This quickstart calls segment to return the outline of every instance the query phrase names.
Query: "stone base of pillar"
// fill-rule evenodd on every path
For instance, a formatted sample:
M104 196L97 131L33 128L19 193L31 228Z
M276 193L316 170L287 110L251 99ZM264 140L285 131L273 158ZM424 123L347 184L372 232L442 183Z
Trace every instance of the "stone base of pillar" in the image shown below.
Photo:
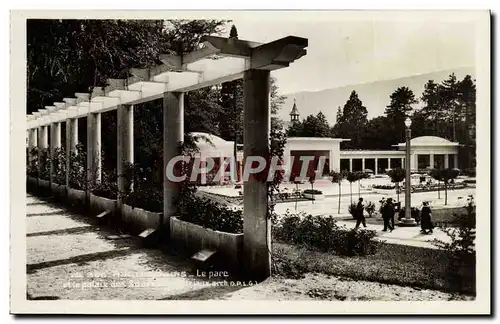
M411 227L416 226L418 225L414 218L408 219L404 218L397 224L401 227Z

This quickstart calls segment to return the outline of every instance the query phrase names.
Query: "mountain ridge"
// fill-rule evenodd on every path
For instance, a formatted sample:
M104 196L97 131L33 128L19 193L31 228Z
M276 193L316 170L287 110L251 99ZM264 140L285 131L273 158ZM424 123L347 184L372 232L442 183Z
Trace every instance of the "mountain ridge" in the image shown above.
M343 107L351 92L355 90L363 104L367 109L369 119L382 115L390 101L390 94L399 87L406 86L414 92L416 98L420 99L425 83L432 78L437 84L448 78L450 74L455 73L459 81L467 75L471 75L475 79L475 67L458 67L458 68L420 74L394 79L381 80L337 87L314 91L307 90L288 94L283 94L286 98L279 112L278 116L285 121L291 120L289 114L292 108L295 98L297 107L299 111L301 120L311 114L316 115L320 110L324 113L331 126L335 123L336 115L338 107ZM420 108L422 103L417 103L414 108Z

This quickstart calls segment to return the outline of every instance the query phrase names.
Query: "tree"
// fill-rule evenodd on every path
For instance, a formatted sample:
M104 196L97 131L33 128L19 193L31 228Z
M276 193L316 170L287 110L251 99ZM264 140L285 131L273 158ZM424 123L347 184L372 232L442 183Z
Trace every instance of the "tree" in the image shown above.
M454 141L456 141L456 127L457 117L459 120L462 116L461 106L459 105L458 98L459 98L458 91L459 84L455 75L452 73L448 79L444 80L441 84L439 88L440 95L444 106L446 111L446 117L449 122L450 120L452 125L451 136L447 137L450 138Z
M404 179L405 181L406 174L406 170L401 168L395 168L397 169L392 169L388 171L388 174L391 179L391 182L395 183L395 187L397 195L397 201L399 204L399 185ZM404 185L406 186L410 186L412 184L408 183Z
M288 136L303 137L331 137L331 129L325 115L320 111L316 116L312 115L307 116L302 122L298 122L292 123L289 127L287 132Z
M348 172L346 175L346 179L349 181L350 185L350 190L351 204L353 203L352 190L352 183L358 180L358 174L355 172Z
M456 178L459 174L459 170L450 168L447 168L443 169L432 169L430 173L431 177L432 177L437 180L443 182L445 187L445 205L447 205L447 188L449 181Z
M458 101L462 108L463 112L463 119L461 122L463 131L458 140L465 144L464 148L466 159L462 164L475 167L476 149L476 126L475 128L476 120L476 86L470 75L468 75L458 84Z
M339 186L339 193L338 210L338 214L340 214L341 193L341 187L343 179L346 177L345 173L341 172L332 171L330 172L331 182L333 183L337 183Z
M411 114L413 110L412 105L418 102L415 98L413 91L406 87L398 87L390 96L390 104L386 108L385 113L389 122L390 122L393 130L391 138L393 140L402 141L405 137L405 127L404 122L406 118Z
M349 98L343 108L342 115L338 118L334 127L334 136L341 138L348 138L352 140L342 144L347 148L357 148L361 147L363 134L367 123L367 109L363 106L362 101L358 98L358 94L354 91L352 91Z

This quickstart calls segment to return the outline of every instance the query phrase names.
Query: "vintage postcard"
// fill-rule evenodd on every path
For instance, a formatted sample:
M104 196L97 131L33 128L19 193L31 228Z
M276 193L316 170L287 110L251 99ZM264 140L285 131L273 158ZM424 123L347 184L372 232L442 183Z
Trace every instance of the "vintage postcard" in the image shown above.
M11 274L11 314L491 314L490 109L490 11L424 11L11 11Z

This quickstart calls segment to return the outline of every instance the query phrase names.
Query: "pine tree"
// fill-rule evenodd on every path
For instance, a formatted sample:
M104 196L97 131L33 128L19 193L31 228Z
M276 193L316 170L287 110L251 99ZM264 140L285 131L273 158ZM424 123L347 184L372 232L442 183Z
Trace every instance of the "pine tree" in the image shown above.
M363 106L362 101L358 98L358 94L354 91L352 91L349 98L343 108L342 115L336 126L335 136L345 138L351 139L351 141L346 143L346 148L357 148L361 147L362 139L367 123L367 109Z
M393 131L391 135L392 140L402 141L404 138L405 127L404 122L407 116L411 115L413 110L412 105L418 102L415 98L413 91L407 87L398 87L390 96L390 104L386 108L385 113L392 126Z

